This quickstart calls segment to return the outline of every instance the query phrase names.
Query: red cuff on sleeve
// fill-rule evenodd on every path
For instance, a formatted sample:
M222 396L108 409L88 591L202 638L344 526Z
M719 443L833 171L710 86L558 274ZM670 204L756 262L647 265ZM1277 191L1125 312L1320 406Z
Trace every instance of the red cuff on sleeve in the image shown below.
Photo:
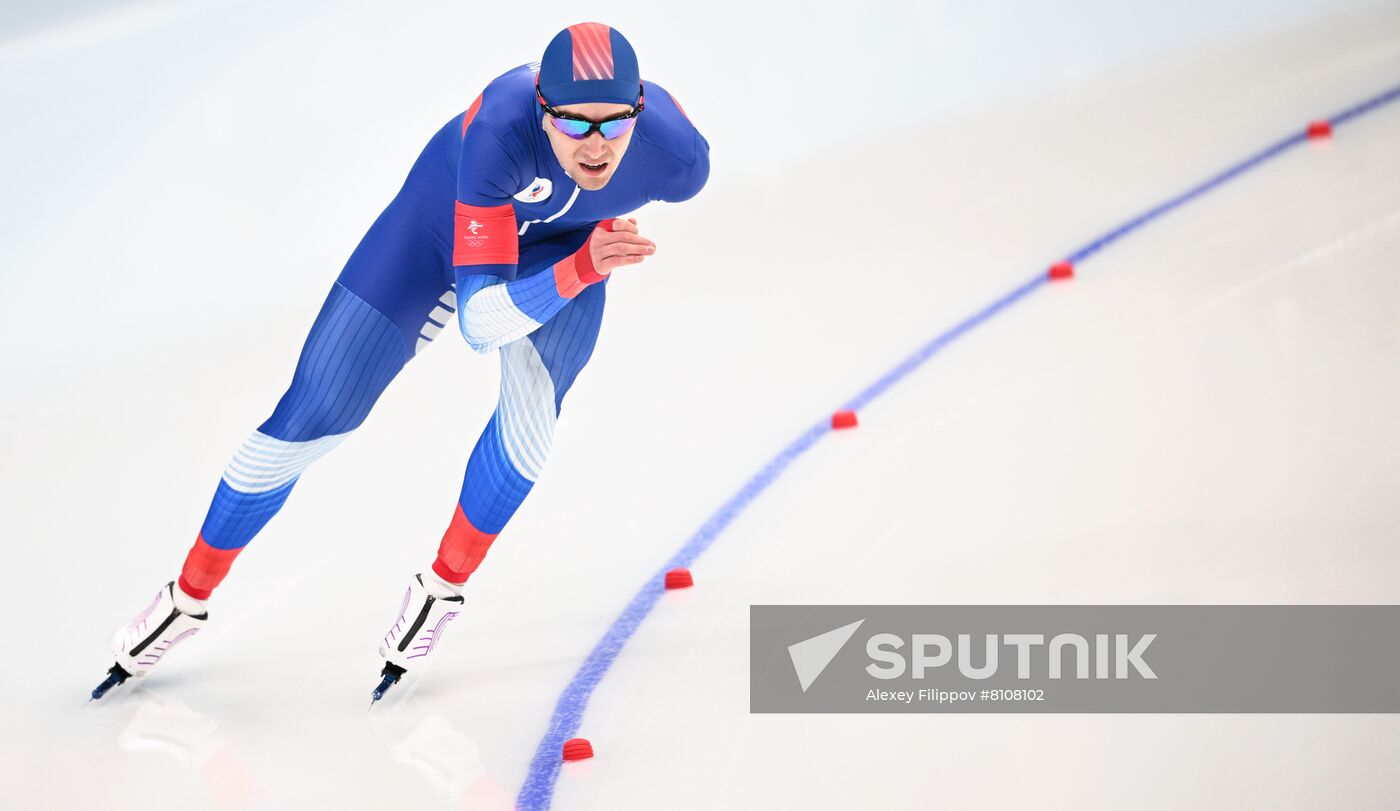
M487 207L467 205L459 201L455 204L453 266L464 266L498 264L513 265L518 263L518 244L517 225L513 207L509 204Z
M591 235L582 248L576 255L576 267L579 279L585 284L592 284L603 280L605 276L597 273L591 257ZM614 219L602 220L597 226L602 229L611 233Z
M563 298L574 298L587 286L601 281L607 277L597 272L591 257L591 235L581 248L575 253L557 263L553 267L557 291ZM611 232L614 219L610 218L599 222L598 227Z

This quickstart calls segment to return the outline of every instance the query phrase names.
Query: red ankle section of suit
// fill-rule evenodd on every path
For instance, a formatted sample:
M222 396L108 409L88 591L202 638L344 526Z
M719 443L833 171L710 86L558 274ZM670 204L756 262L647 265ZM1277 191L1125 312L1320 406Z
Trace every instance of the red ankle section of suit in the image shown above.
M212 593L212 589L200 589L195 587L187 581L183 573L178 581L178 587L182 592L191 597L198 600L205 600L209 598Z
M441 542L437 558L432 567L438 576L453 584L464 584L484 558L492 543L497 536L480 531L472 524L458 503L450 524Z
M191 549L184 564L178 583L180 589L193 598L200 600L208 599L214 589L220 584L227 574L234 560L243 549L220 549L210 546L200 535Z
M453 571L446 566L439 558L432 565L432 571L445 581L454 585L464 585L470 573L462 573Z

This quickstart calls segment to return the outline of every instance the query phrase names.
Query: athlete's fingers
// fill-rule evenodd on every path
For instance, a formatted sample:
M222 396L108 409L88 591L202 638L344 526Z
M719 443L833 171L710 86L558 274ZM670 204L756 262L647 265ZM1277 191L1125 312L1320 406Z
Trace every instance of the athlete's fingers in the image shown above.
M610 245L599 246L595 255L601 257L620 255L651 254L655 252L656 245L648 243L615 243Z
M649 255L655 252L655 245L648 243L644 244L624 243L615 243L600 247L598 255L603 258L626 255Z
M652 241L635 233L615 232L605 235L600 235L597 239L598 243L604 245L619 243L646 244L654 244Z
M601 267L611 267L620 264L631 264L645 259L648 255L620 255L606 258L598 261L594 266Z
M655 243L643 237L638 233L635 218L619 219L607 221L607 227L600 226L591 237L591 252L593 263L600 274L606 275L617 267L639 263L648 256L654 254L656 249Z
M597 265L599 275L607 276L619 267L636 264L644 261L646 256L619 256L600 261Z
M613 243L615 244L598 246L594 252L595 258L601 258L609 256L620 255L650 254L655 252L656 246L651 244Z

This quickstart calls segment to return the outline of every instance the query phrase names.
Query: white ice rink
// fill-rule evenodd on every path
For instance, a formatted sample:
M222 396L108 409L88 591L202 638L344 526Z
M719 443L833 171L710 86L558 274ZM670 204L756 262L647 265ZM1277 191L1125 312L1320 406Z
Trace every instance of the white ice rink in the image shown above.
M638 588L779 449L918 347L1092 237L1306 124L1400 83L1400 2L1142 2L705 5L533 3L529 10L461 3L7 2L0 3L0 377L0 617L0 809L510 809L563 688ZM859 429L826 436L744 511L693 566L697 587L664 596L601 681L581 721L597 757L561 770L554 809L1400 809L1400 718L1393 715L752 715L747 701L750 603L1400 603L1400 101L1340 126L1331 141L1296 148L1135 233L959 339L862 411ZM546 473L477 574L435 665L365 712L380 663L375 648L409 574L427 567L453 508L467 454L496 402L496 366L447 334L405 369L356 436L311 469L214 598L210 627L146 679L84 704L108 665L107 636L176 574L232 450L274 407L328 286L430 135L504 69L534 59L555 30L586 17L615 24L637 45L644 75L671 89L713 145L711 183L697 200L638 214L659 254L613 279L599 349L569 396Z

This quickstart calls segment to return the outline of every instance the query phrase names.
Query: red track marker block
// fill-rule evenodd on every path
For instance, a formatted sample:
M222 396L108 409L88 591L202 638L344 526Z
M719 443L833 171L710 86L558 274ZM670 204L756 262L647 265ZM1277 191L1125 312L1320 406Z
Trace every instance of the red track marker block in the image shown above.
M686 588L692 587L694 583L691 572L685 568L676 568L667 572L665 576L665 588L668 590Z
M856 427L858 423L856 412L852 411L836 411L831 418L831 425L832 429L846 429Z
M593 757L593 751L589 740L581 738L573 738L564 743L562 749L562 756L565 761L576 761L588 759Z
M1069 260L1062 260L1051 265L1048 271L1048 278L1053 281L1060 280L1068 280L1074 278L1074 266Z
M1307 135L1310 140L1317 140L1331 137L1332 133L1332 127L1329 121L1325 120L1317 120L1309 123L1307 129Z

